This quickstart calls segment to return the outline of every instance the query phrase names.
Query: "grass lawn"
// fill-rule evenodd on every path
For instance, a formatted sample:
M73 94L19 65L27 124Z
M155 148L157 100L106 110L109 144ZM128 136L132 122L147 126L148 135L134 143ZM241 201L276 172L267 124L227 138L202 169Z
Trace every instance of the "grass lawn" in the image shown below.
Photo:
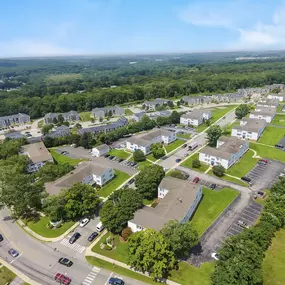
M180 262L179 264L179 268L176 272L175 270L171 271L171 276L169 279L179 283L183 285L210 285L211 283L211 276L214 271L214 262L211 262L203 263L200 268L195 267L185 262Z
M154 200L154 199L149 200L147 199L143 199L143 205L147 206L152 204Z
M272 122L270 123L274 125L285 126L285 113L284 115L278 114L274 117L274 118Z
M114 268L113 264L97 258L95 257L87 256L86 259L89 263L97 267L99 267L115 273L121 275L125 276L150 284L162 284L153 281L149 278L148 277L135 272L124 268L119 266L115 266Z
M285 152L279 149L272 147L261 145L251 142L250 144L250 148L255 150L257 153L257 155L262 156L260 157L271 159L278 160L282 162L285 162Z
M130 116L134 114L133 113L130 109L125 109L125 114L126 116Z
M277 113L282 113L282 109L284 105L282 102L278 107L277 109Z
M241 180L225 175L221 177L218 177L218 178L222 179L226 181L232 182L242 186L248 187L248 184ZM206 174L211 175L215 177L217 177L217 176L214 175L212 169Z
M157 159L152 155L154 154L150 154L146 156L147 159L153 161L151 162L155 162Z
M284 284L285 276L284 263L285 265L285 229L282 229L277 232L275 237L273 238L272 243L267 252L264 260L262 265L264 281L263 285L282 285Z
M141 170L145 167L147 167L153 164L152 163L152 162L145 160L147 161L140 162L138 163L139 165L137 169L140 170Z
M182 134L176 134L177 137L180 138L190 139L191 135L186 133Z
M112 149L107 153L113 156L115 156L122 159L127 159L131 154L124 151L125 150L116 149Z
M3 267L0 268L0 285L4 285L9 284L15 279L16 275L11 271L7 268L3 266Z
M284 137L285 133L285 129L273 127L271 126L267 126L263 133L259 139L258 142L261 143L274 146L276 144ZM284 114L284 118L285 120L285 116Z
M69 164L74 166L78 164L78 163L83 161L87 161L87 159L73 159L65 155L63 155L59 153L54 149L49 149L49 151L51 154L54 160L59 164L69 163Z
M165 148L167 152L168 153L172 151L185 143L185 141L177 139L177 140L173 142L168 145L165 145Z
M199 159L199 153L196 153L190 157L181 164L181 166L182 166L195 170L195 171L204 172L209 168L209 165L205 164L206 163L201 162L201 164L200 168L193 168L192 165L192 161L196 159Z
M249 149L243 156L238 163L235 164L226 171L227 174L241 178L242 177L246 175L256 164L259 159L255 158L253 158L251 157L255 154L254 153L253 151Z
M220 214L234 199L234 198L238 196L238 192L230 188L224 188L218 191L214 191L207 188L203 187L203 196L198 207L193 216L191 220L195 226L200 236L205 231Z
M119 170L114 170L115 174L115 177L98 191L99 196L102 197L106 197L110 195L113 192L123 183L128 179L129 179L130 175L124 172L118 171Z
M31 221L27 222L27 226L36 233L44 237L49 238L54 238L59 236L66 232L70 227L74 225L74 222L72 221L64 223L60 228L54 229L49 229L45 226L49 223L49 218L47 217L43 217L41 216L39 220L37 222Z
M91 121L91 117L89 116L91 116L91 112L90 111L88 112L82 112L79 114L80 116L81 121Z

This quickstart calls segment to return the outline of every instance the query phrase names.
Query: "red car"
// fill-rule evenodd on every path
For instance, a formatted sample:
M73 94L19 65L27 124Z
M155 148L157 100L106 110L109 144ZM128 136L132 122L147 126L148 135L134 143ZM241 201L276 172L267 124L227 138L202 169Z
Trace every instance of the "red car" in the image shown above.
M61 284L68 285L71 283L71 279L62 274L58 273L56 274L54 279Z
M261 162L268 163L268 160L264 159L260 159L259 161Z
M197 184L199 181L200 180L199 177L195 177L193 180L193 182Z

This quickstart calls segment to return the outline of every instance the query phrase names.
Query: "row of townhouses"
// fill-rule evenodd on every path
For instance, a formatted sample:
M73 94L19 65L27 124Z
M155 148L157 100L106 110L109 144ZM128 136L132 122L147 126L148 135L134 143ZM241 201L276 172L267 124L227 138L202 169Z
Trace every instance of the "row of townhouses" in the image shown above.
M190 126L198 126L202 124L205 120L209 120L212 116L212 112L209 110L194 110L192 111L182 115L180 118L180 124Z
M30 123L30 116L26 114L20 113L16 114L7 116L0 117L0 128L6 128L10 126L17 125L21 125L25 124Z
M70 121L68 122L79 121L80 119L80 115L75 111L68 111L70 112L62 113L49 113L44 116L44 123L47 124L53 124L57 119L57 122L60 115L63 117L64 121Z

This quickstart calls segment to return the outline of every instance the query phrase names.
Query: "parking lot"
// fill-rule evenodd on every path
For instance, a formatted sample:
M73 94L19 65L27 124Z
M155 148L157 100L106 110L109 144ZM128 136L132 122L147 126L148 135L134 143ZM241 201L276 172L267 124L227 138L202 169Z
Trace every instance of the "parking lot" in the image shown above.
M256 190L256 191L264 189L269 189L278 179L281 172L284 171L285 165L285 164L278 161L268 160L268 164L256 164L256 166L245 176L251 179L252 187L252 189Z

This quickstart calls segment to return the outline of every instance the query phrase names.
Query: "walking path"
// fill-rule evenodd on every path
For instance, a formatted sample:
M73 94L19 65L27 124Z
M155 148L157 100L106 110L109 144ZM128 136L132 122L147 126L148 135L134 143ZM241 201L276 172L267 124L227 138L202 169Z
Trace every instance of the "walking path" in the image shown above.
M260 159L263 157L258 156L256 151L250 148L250 150L254 152L254 156L253 154L252 158L256 158Z

